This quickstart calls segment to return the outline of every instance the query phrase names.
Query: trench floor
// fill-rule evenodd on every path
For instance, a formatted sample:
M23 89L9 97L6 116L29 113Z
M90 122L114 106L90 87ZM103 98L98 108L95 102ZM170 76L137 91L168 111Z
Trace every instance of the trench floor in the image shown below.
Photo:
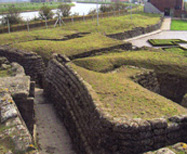
M36 121L36 125L37 139L40 151L41 154L75 154L74 149L73 151L71 140L67 131L65 127L56 114L53 106L51 102L46 101L43 95L43 90L41 89L36 89L35 96L35 107Z

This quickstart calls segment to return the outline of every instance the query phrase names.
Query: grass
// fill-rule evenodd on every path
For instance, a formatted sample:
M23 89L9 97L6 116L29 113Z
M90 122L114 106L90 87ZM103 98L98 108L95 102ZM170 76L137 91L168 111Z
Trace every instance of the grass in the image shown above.
M186 41L179 39L149 39L148 42L153 46L173 46L178 44L179 43L187 43Z
M182 114L186 113L186 109L179 105L165 98L142 87L131 80L129 77L141 72L140 69L123 66L115 72L111 73L102 73L96 72L77 66L73 64L68 64L81 75L81 77L91 85L94 90L96 94L92 93L92 98L99 103L99 106L107 113L114 117L138 118L148 119L161 117L166 116L170 116L178 114ZM94 62L87 59L87 64L91 66ZM95 65L101 66L96 57ZM101 61L106 61L103 55L101 59Z
M16 7L19 11L20 12L25 12L34 11L41 10L39 9L43 6L47 6L51 9L55 9L56 8L61 4L63 3L61 2L47 2L45 3L6 3L2 4L1 2L0 9L0 14L4 14L8 12L8 7L12 6ZM74 5L72 4L68 4L72 6Z
M160 19L158 15L148 14L133 14L132 17L133 19L131 23L131 19L130 15L121 16L115 17L104 18L100 18L100 23L98 27L96 24L96 20L92 21L93 20L86 20L86 22L74 22L74 24L70 23L68 23L64 26L56 28L45 29L37 30L33 30L29 32L24 32L26 31L20 32L16 32L9 34L1 34L0 37L0 45L4 45L9 44L20 42L24 42L37 39L61 39L65 37L63 36L74 34L80 32L90 32L92 33L99 32L103 34L111 34L125 31L130 30L135 27L139 27L141 26L145 27L147 25L156 24Z
M0 45L4 45L11 44L19 42L24 42L39 39L63 39L65 36L75 34L78 32L74 31L68 30L65 31L58 27L58 28L49 29L45 29L35 30L28 32L17 32L9 34L1 34L0 37Z
M182 56L181 55L167 52L163 52L154 51L156 52L150 51L128 51L126 52L118 53L114 53L98 56L85 58L81 59L77 59L73 61L76 65L87 68L87 69L92 70L98 72L105 72L111 70L113 70L123 65L131 65L139 67L145 67L143 68L153 69L157 72L162 73L174 74L180 76L187 77L187 58Z
M164 48L165 51L174 53L179 54L183 56L187 57L187 50L184 49L180 47L175 47L171 48Z
M96 20L92 21L93 20L88 20L85 22L75 22L75 24L69 23L65 26L62 28L65 30L72 30L82 32L100 32L104 34L113 34L123 32L129 30L130 30L135 27L145 27L148 25L152 25L157 23L160 21L160 17L158 15L152 14L148 14L142 13L140 14L132 14L132 19L131 21L131 16L130 14L128 15L113 17L105 18L100 18L99 22L99 26L97 26L97 24Z
M12 45L13 48L22 49L28 51L32 51L37 53L42 56L45 60L48 60L50 57L52 53L57 53L64 54L69 57L82 53L88 52L89 51L98 49L103 48L107 48L113 46L119 45L125 43L122 41L116 40L106 37L105 36L98 33L93 33L81 38L73 39L66 41L43 41L45 40L39 41L31 41L27 42L19 43Z
M171 30L182 30L186 31L187 29L187 21L177 20L172 20L171 26Z

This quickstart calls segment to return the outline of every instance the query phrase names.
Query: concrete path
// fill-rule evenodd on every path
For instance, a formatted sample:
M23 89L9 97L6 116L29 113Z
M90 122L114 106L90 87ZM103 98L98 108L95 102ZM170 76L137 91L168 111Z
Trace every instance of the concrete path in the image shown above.
M182 39L187 41L187 31L163 31L156 34L152 35L151 35L144 37L143 37L136 39L132 39L128 42L131 42L133 46L140 47L141 47L145 46L152 47L147 41L150 39Z
M72 148L72 145L71 140L65 127L58 117L57 116L55 112L55 110L52 104L48 103L43 96L43 90L41 89L36 89L35 96L35 103L36 121L38 138L38 142L40 149L41 147L40 153L43 154L75 154L75 153Z
M147 41L150 39L182 39L187 41L187 31L170 31L171 19L170 17L166 17L163 22L161 29L153 32L142 35L132 38L125 40L123 41L131 42L133 46L140 47L146 46L148 47L152 47ZM185 44L184 46L186 46Z
M170 30L171 24L171 17L165 17L162 24L161 29L162 30Z

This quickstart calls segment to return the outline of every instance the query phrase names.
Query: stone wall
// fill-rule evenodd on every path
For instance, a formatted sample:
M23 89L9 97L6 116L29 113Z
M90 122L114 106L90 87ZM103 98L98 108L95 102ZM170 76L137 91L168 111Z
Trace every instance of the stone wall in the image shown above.
M59 115L64 122L67 128L74 143L74 145L78 153L83 154L96 154L136 154L151 150L157 149L167 145L173 144L182 141L186 140L187 132L187 116L179 116L171 117L167 119L161 118L149 120L136 119L116 118L111 117L110 115L102 111L102 110L99 106L98 102L93 100L92 97L95 93L91 86L87 83L68 65L64 62L64 58L59 55L55 55L49 63L45 76L45 82L44 87L45 95L51 99L54 104Z
M160 29L160 26L161 28L163 18L161 18L161 22L160 20L157 24L153 25L149 25L146 27L136 27L131 30L120 33L115 34L107 35L108 37L120 40L123 40L134 37L144 34Z
M157 78L157 74L153 71L149 71L139 74L132 78L135 82L139 84L145 88L156 93L160 93L160 86Z
M1 100L0 101L0 108L1 110L0 115L1 123L1 127L4 126L4 129L1 130L1 140L2 142L4 138L6 140L6 144L13 144L7 146L16 146L11 148L9 152L7 152L11 154L19 152L19 153L24 152L32 151L33 153L37 154L33 145L32 138L18 109L13 99L7 90L3 89L1 89L0 96ZM10 141L10 143L7 142ZM13 148L13 151L10 151L12 150Z
M0 88L7 89L11 95L11 96L14 100L25 122L31 134L32 134L35 121L34 102L34 95L35 83L34 81L30 81L30 77L25 75L23 67L16 63L14 63L8 64L7 62L6 66L11 72L11 76L7 77L0 78ZM3 65L1 65L1 67L6 67Z
M133 80L145 88L149 90L159 94L171 100L180 104L181 104L184 96L187 92L187 78L179 76L168 74L163 73L163 74L156 73L153 71L149 71L138 75L137 74L134 78L133 76Z
M42 83L42 80L44 72L44 64L41 57L38 55L32 52L25 52L21 50L12 49L5 47L0 47L0 56L6 57L10 62L16 62L23 66L27 75L31 76L31 79L37 81L38 83Z

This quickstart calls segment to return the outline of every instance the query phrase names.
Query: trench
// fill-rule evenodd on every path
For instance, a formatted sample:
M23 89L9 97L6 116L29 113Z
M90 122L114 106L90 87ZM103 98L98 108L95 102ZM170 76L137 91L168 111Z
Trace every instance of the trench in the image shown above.
M138 83L145 88L156 93L165 97L181 105L183 105L182 102L184 98L184 95L187 94L187 78L175 75L167 74L161 74L150 72L152 73L145 74L138 76L136 82Z
M61 121L56 113L53 103L50 102L44 97L42 89L36 88L35 93L35 105L34 110L35 108L36 125L37 141L39 148L40 152L43 154L75 154L74 149L73 151L71 139L65 127Z

